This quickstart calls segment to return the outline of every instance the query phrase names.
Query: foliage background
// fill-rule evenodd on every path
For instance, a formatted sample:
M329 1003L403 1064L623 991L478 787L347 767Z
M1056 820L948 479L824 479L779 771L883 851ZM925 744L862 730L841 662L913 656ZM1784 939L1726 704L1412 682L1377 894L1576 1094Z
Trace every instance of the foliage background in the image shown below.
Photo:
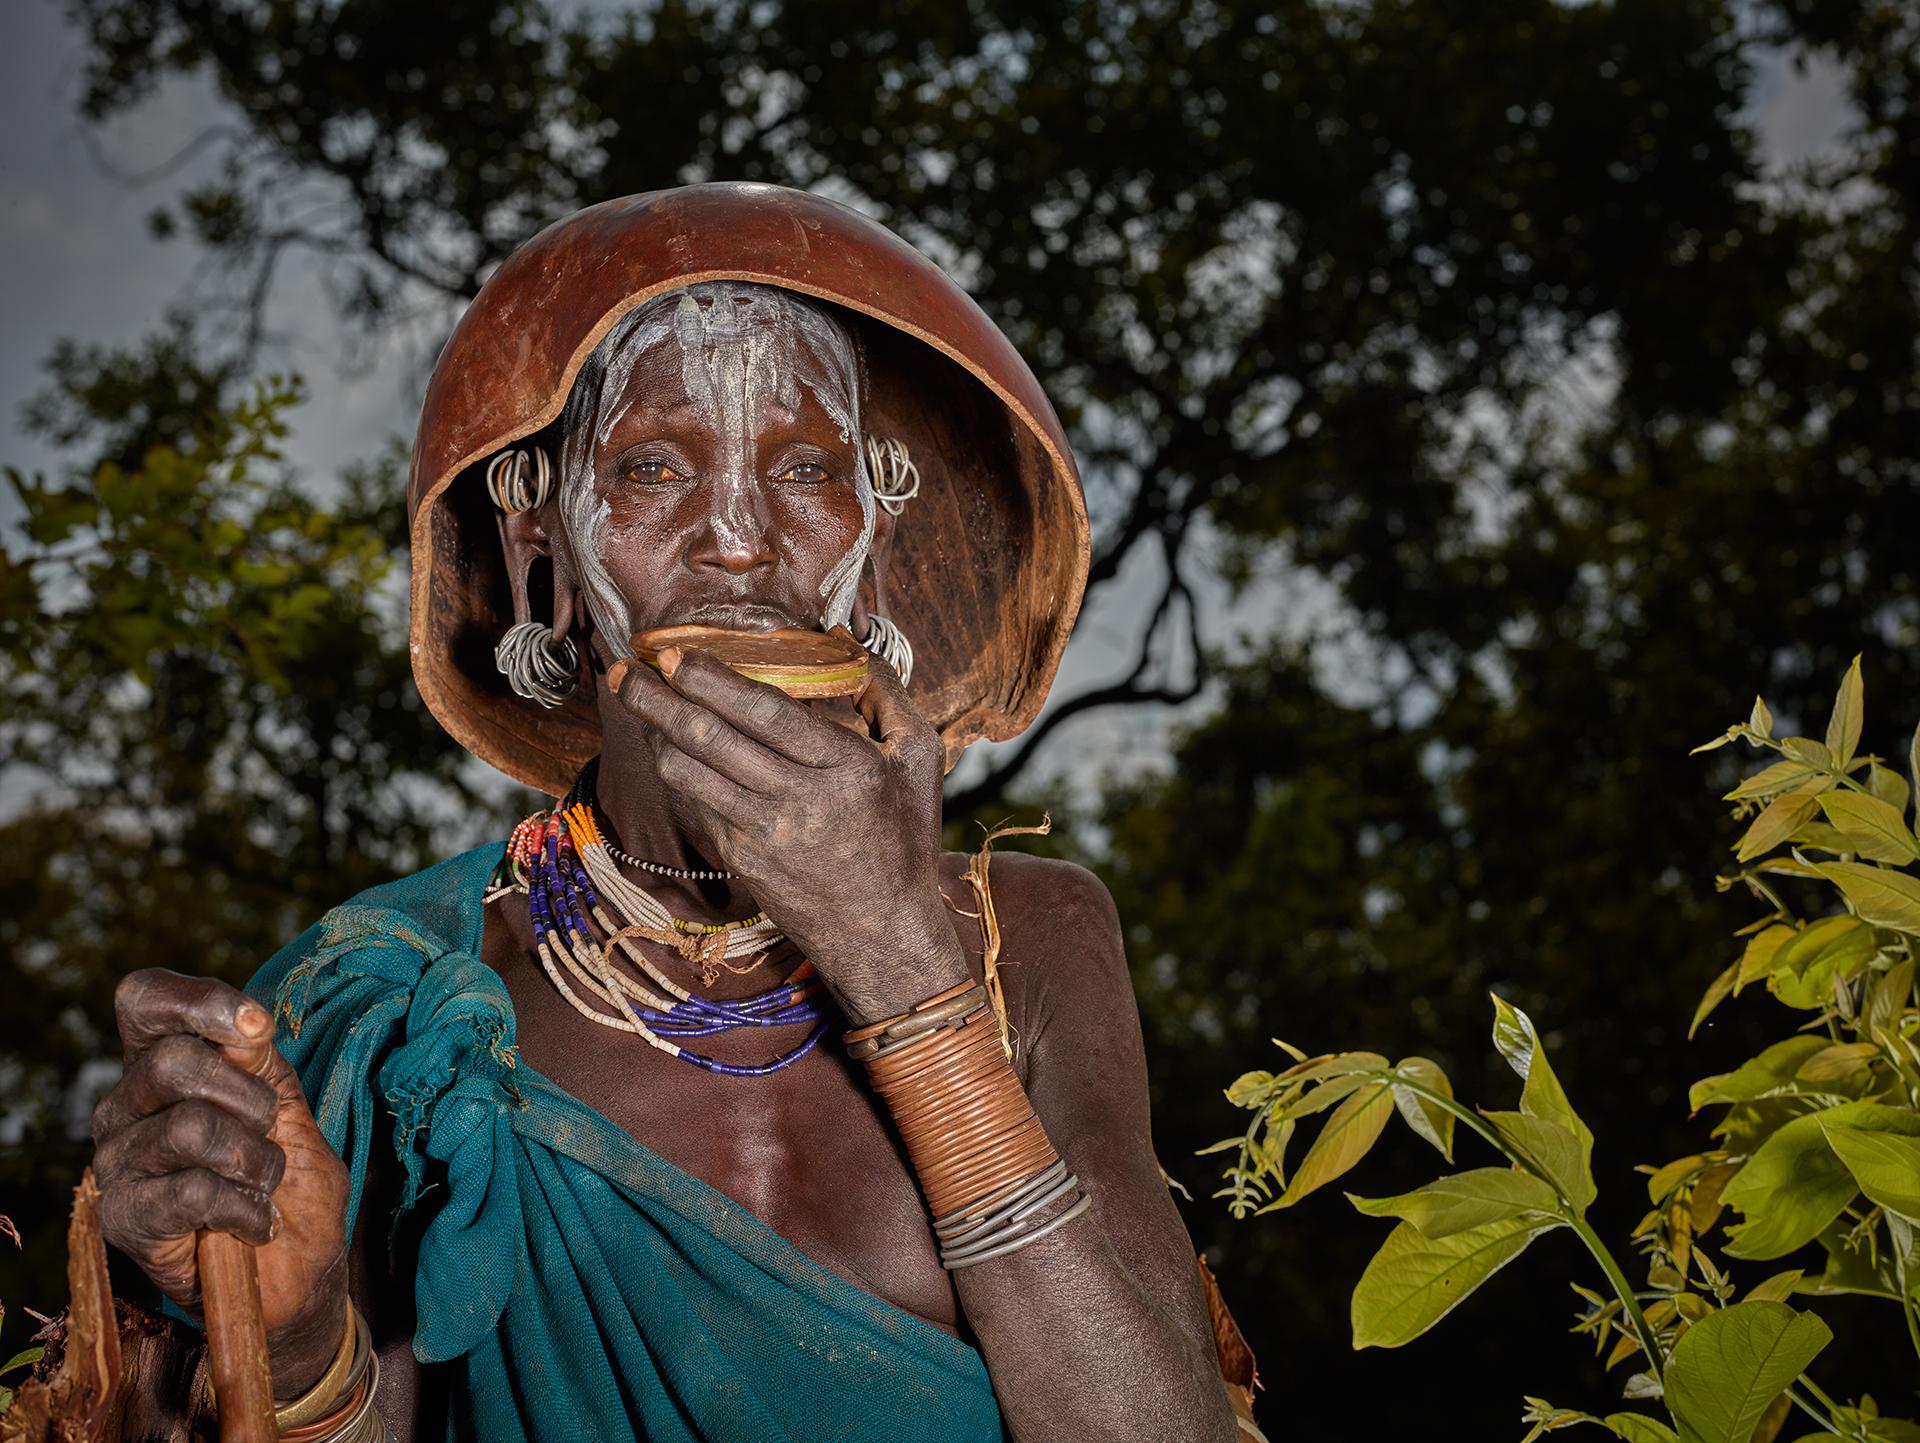
M952 820L1056 809L1060 847L1100 868L1126 920L1155 1078L1158 1145L1265 1368L1268 1415L1335 1438L1423 1426L1442 1405L1465 1437L1512 1429L1520 1392L1599 1397L1551 1292L1568 1261L1540 1246L1443 1331L1396 1355L1348 1351L1345 1303L1378 1229L1333 1207L1231 1225L1194 1150L1234 1126L1218 1089L1282 1035L1305 1046L1433 1055L1468 1096L1498 1095L1482 1035L1489 987L1528 1008L1596 1135L1600 1231L1619 1237L1638 1214L1632 1164L1685 1152L1684 1082L1756 1051L1766 1019L1733 1003L1690 1045L1685 1022L1743 919L1710 884L1733 830L1709 791L1733 762L1685 755L1763 689L1788 727L1815 727L1845 660L1864 648L1881 727L1920 700L1920 111L1920 24L1899 0L1307 3L683 3L574 7L468 0L424 12L386 0L67 0L84 67L61 93L106 168L142 113L185 86L203 98L210 126L143 183L153 231L194 262L148 297L138 345L59 347L14 443L39 469L12 488L0 606L7 814L0 826L0 1081L7 1101L0 1187L29 1244L0 1276L0 1302L57 1306L56 1218L86 1150L75 1124L110 1073L112 980L150 962L243 976L287 934L361 885L498 830L523 800L464 760L424 715L407 681L394 579L405 570L393 438L366 434L350 474L287 468L269 447L348 379L301 341L325 332L351 372L395 336L429 359L455 307L519 239L580 203L685 179L748 178L816 186L881 216L955 270L1031 359L1077 441L1098 533L1087 639L1042 728L956 777ZM1834 143L1782 167L1757 142L1752 102L1766 75L1800 61L1837 80L1847 119ZM1363 1191L1396 1191L1423 1163L1407 1149L1368 1162ZM1889 1377L1901 1341L1862 1336L1845 1348L1865 1374Z

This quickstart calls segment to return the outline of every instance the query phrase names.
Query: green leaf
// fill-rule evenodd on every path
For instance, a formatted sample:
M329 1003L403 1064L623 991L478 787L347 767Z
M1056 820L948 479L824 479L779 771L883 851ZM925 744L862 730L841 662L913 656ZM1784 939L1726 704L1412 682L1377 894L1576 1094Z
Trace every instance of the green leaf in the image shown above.
M1644 1415L1626 1412L1609 1414L1601 1421L1613 1434L1629 1443L1678 1443L1678 1436L1666 1424Z
M1768 982L1769 988L1783 1004L1805 1010L1825 1007L1831 1000L1835 980L1849 981L1861 974L1879 951L1878 943L1872 928L1857 924L1851 927L1832 929L1822 935L1831 940L1796 943L1784 948Z
M1250 1108L1264 1105L1264 1099L1274 1080L1270 1071L1256 1070L1242 1074L1226 1089L1225 1096L1230 1103L1237 1107Z
M1799 929L1785 944L1775 959L1771 970L1789 969L1803 972L1814 956L1836 939L1863 926L1858 918L1845 914L1838 914L1813 921Z
M1852 1175L1863 1193L1880 1208L1920 1224L1920 1117L1909 1135L1839 1123L1823 1117L1823 1129L1827 1142ZM1908 1116L1903 1110L1887 1109Z
M1524 1082L1519 1109L1525 1114L1559 1123L1579 1140L1584 1154L1591 1151L1592 1135L1573 1108L1553 1071L1529 1016L1497 996L1493 997L1496 1015L1493 1038L1497 1049Z
M1819 804L1832 822L1849 840L1857 842L1854 851L1871 860L1902 865L1920 856L1920 845L1907 827L1899 810L1877 797L1854 791L1834 791L1819 797Z
M1691 1039L1702 1023L1735 988L1741 969L1741 961L1737 959L1731 963L1716 977L1700 1000L1690 1024L1687 1035Z
M1915 960L1909 957L1892 965L1873 983L1869 993L1864 1017L1865 1033L1871 1037L1875 1029L1891 1027L1908 1006L1914 983Z
M1434 1146L1451 1163L1455 1116L1444 1107L1397 1083L1392 1090L1396 1110L1411 1129ZM1427 1088L1450 1098L1454 1097L1450 1081L1439 1065L1426 1058L1415 1056L1403 1059L1394 1070Z
M1282 1196L1271 1207L1288 1208L1314 1191L1347 1172L1363 1158L1379 1136L1393 1110L1390 1086L1376 1082L1352 1094L1333 1112L1296 1169Z
M1744 986L1769 974L1772 970L1782 946L1798 935L1795 928L1784 924L1773 924L1749 939L1740 961L1740 972L1734 988L1736 993Z
M1835 862L1816 864L1821 874L1838 885L1861 918L1872 924L1920 936L1920 881L1902 872L1862 863Z
M1784 1271L1773 1275L1751 1289L1747 1295L1748 1301L1768 1301L1785 1302L1795 1291L1803 1275L1803 1270L1797 1268Z
M1304 1094L1286 1102L1284 1106L1285 1116L1297 1119L1311 1116L1327 1109L1365 1087L1385 1085L1357 1073L1347 1074L1329 1078ZM1384 1058L1380 1064L1384 1070Z
M1367 1052L1349 1052L1301 1059L1279 1075L1280 1080L1290 1083L1304 1083L1310 1081L1324 1081L1370 1070L1387 1068L1387 1060L1383 1055ZM1275 1038L1275 1044L1290 1052L1295 1051Z
M1826 732L1826 747L1833 757L1835 767L1844 769L1854 756L1862 731L1864 706L1860 656L1856 656L1851 663L1839 689Z
M1661 1206L1675 1187L1701 1170L1705 1159L1700 1155L1690 1155L1671 1161L1657 1169L1649 1176L1647 1187L1650 1204Z
M1472 1228L1437 1240L1426 1237L1409 1222L1399 1223L1367 1266L1351 1297L1353 1347L1398 1347L1420 1336L1523 1250L1535 1235L1558 1225L1522 1217Z
M1810 850L1820 850L1836 855L1859 854L1859 842L1825 821L1811 819L1798 826L1789 839L1796 854Z
M38 1363L44 1355L44 1345L33 1345L19 1351L4 1363L0 1363L0 1374L8 1373L18 1368Z
M1804 762L1813 767L1824 770L1833 767L1833 758L1828 748L1821 743L1802 737L1789 737L1781 743L1782 750L1787 756Z
M1772 734L1773 718L1769 708L1762 697L1756 695L1748 724L1749 729L1758 736L1770 739Z
M1550 1186L1534 1176L1514 1169L1488 1167L1445 1176L1415 1191L1391 1197L1371 1199L1347 1195L1355 1207L1365 1215L1397 1217L1413 1225L1430 1240L1439 1240L1469 1229L1529 1214L1554 1218L1559 1200Z
M1831 778L1817 776L1777 796L1759 815L1736 845L1736 859L1745 862L1769 852L1792 836L1815 812L1818 794L1831 787Z
M1735 801L1771 796L1789 787L1806 781L1813 773L1805 763L1792 760L1783 760L1772 764L1744 781L1733 790L1725 795L1724 800Z
M1723 734L1705 743L1690 749L1688 755L1695 755L1724 747L1745 734L1745 729L1741 726L1735 726Z
M1797 1312L1781 1302L1740 1302L1696 1322L1676 1344L1665 1371L1666 1402L1675 1419L1683 1443L1748 1443L1764 1412L1831 1340L1831 1331L1817 1316Z
M1875 1043L1835 1043L1809 1057L1796 1076L1798 1080L1816 1085L1842 1082L1867 1070L1869 1061L1878 1055L1879 1049Z
M1577 1138L1558 1122L1521 1113L1483 1110L1483 1115L1512 1146L1552 1182L1575 1208L1583 1212L1597 1194L1590 1167L1591 1142Z
M1828 1045L1828 1039L1823 1036L1800 1035L1772 1045L1731 1073L1707 1077L1693 1084L1689 1094L1689 1107L1695 1111L1713 1104L1752 1101L1791 1089L1800 1065Z
M1822 1126L1860 1126L1908 1136L1920 1136L1920 1113L1869 1102L1854 1102L1795 1118L1777 1129L1753 1155L1723 1191L1722 1201L1740 1211L1747 1220L1729 1229L1726 1250L1732 1257L1760 1260L1782 1257L1818 1237L1860 1191L1853 1175L1828 1143Z
M1867 783L1869 793L1894 808L1897 814L1904 814L1910 798L1910 789L1907 782L1898 773L1876 762L1869 767Z
M1722 1202L1742 1212L1746 1221L1728 1228L1726 1250L1733 1257L1760 1260L1782 1257L1811 1241L1838 1216L1859 1191L1851 1175L1826 1144L1817 1115L1799 1117L1779 1128L1746 1163L1723 1191Z

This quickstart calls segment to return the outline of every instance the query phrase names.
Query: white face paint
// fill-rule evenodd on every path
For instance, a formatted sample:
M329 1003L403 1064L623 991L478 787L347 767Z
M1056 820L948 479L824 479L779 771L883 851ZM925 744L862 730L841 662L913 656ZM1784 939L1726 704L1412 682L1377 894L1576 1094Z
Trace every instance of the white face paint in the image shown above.
M864 517L859 537L819 586L822 630L848 621L875 524L876 505L860 435L861 362L850 333L819 306L781 288L740 282L710 282L652 298L619 321L595 350L577 378L564 413L559 507L595 625L615 655L630 655L631 614L605 563L613 535L610 503L594 486L594 456L636 401L628 387L640 360L671 338L679 342L685 395L716 439L715 471L723 480L714 493L709 521L722 548L738 549L754 527L752 479L757 442L775 407L788 414L798 411L804 383L838 427L855 460L855 487ZM798 373L778 360L794 353L797 341L829 361L824 379Z

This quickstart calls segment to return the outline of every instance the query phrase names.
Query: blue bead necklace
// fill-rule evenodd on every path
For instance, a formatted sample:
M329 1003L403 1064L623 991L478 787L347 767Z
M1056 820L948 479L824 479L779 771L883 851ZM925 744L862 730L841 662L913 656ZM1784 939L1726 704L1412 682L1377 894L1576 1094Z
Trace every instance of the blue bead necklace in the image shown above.
M591 794L598 758L588 764L558 808L521 822L500 868L513 890L526 890L538 954L546 973L576 1010L599 1024L638 1035L651 1046L712 1073L744 1077L765 1075L796 1063L816 1046L828 1027L817 1002L822 985L807 960L774 987L740 999L698 997L668 977L636 946L637 940L653 941L687 953L690 947L726 945L725 931L692 941L674 929L617 921L590 874L631 886L620 878L594 814ZM681 1041L746 1029L790 1026L813 1023L803 1042L759 1065L727 1063L682 1046ZM645 983L614 967L620 953L641 970ZM590 916L607 936L604 944L591 931ZM771 944L780 934L757 927Z

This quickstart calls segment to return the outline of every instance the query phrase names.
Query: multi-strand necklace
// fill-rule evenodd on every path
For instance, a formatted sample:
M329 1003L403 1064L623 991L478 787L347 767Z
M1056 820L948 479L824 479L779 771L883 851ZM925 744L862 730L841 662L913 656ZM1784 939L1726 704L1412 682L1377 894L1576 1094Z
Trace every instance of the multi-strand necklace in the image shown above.
M711 973L716 963L747 953L763 953L785 936L764 914L737 923L697 924L674 918L664 905L620 874L599 826L593 803L596 757L553 811L528 817L515 828L490 895L509 890L527 893L538 955L550 979L576 1011L601 1025L638 1035L651 1046L711 1072L734 1076L760 1076L793 1064L814 1048L827 1028L815 999L821 989L810 962L804 961L778 985L747 997L719 1001L695 995L666 975L637 946L638 939L670 946ZM751 1028L779 1027L813 1023L803 1042L764 1064L725 1063L682 1046L680 1041ZM615 966L619 953L641 971L639 979ZM592 935L589 916L607 936L603 944Z

